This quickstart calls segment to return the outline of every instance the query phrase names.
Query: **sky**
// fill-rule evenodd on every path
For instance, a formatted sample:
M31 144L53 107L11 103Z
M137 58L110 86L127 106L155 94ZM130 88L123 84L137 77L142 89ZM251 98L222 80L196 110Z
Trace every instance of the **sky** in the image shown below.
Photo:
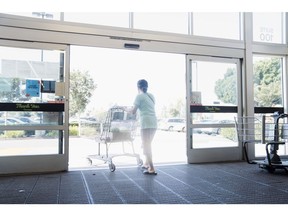
M123 106L132 106L135 98L138 93L137 86L138 79L145 79L149 82L148 92L154 94L156 101L156 107L159 114L163 106L173 103L180 98L185 99L185 55L150 52L133 51L87 47L72 46L71 51L71 70L89 71L97 86L94 94L88 109L94 108L106 110L112 106L116 105Z

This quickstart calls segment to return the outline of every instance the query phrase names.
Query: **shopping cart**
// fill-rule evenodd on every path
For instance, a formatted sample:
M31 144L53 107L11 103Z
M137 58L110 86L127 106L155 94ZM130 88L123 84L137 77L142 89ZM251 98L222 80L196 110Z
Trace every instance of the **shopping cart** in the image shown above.
M287 122L288 114L277 114L279 113L269 116L264 115L260 117L239 117L235 118L235 123L237 134L238 141L242 144L246 161L250 164L258 164L260 168L267 169L271 174L277 169L283 169L288 172L288 161L283 161L278 154L279 145L285 145L285 142L288 138L288 126ZM249 144L264 144L265 146L266 158L263 160L250 160L248 156L248 148Z
M137 163L140 167L143 163L142 158L141 160L140 155L135 153L134 143L133 142L136 134L137 124L136 115L131 114L125 111L122 107L115 106L110 108L107 113L105 122L101 125L101 129L100 136L95 137L98 144L98 154L94 155L89 155L87 158L91 165L93 165L93 160L95 159L102 160L106 163L108 163L110 171L113 172L115 171L116 167L112 160L114 157L121 156L128 156L137 158ZM122 144L122 153L118 154L109 154L109 148L112 143ZM125 151L125 146L130 143L131 149L131 153ZM105 145L105 153L102 155L101 148L102 145Z

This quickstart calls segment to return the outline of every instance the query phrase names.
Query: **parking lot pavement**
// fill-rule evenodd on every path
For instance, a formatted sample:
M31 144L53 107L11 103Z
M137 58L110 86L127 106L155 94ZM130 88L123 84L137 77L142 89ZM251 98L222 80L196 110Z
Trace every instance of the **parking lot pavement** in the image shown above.
M186 162L186 133L171 132L158 130L155 135L152 146L153 156L154 163L171 163ZM69 144L70 142L69 157L69 168L73 169L79 167L87 167L91 166L87 158L88 155L94 155L98 153L98 145L95 139L89 138L76 138L70 137ZM113 158L113 162L117 165L137 165L135 158L123 156L124 157L117 157ZM122 143L112 143L109 147L109 154L123 154ZM136 153L140 154L141 158L143 159L141 144L141 137L137 135L133 143ZM108 166L103 161L99 160L93 160L93 165L100 167L104 166L104 167ZM130 143L125 143L125 149L128 153L132 152ZM101 155L105 153L105 145L101 145Z
M186 144L185 133L164 131L158 130L155 135L152 146L153 150L153 159L155 163L180 162L186 161ZM35 137L27 137L22 139L5 139L1 140L0 149L0 155L4 156L29 155L58 154L58 139L42 139ZM71 136L69 139L69 168L78 167L86 167L90 165L87 159L87 155L94 155L98 153L98 144L95 140L95 137L75 137ZM113 143L109 145L109 154L123 154L122 143ZM116 157L112 160L120 164L136 164L135 158L127 157ZM133 143L134 144L135 152L140 155L143 160L141 144L141 139L139 135L137 135ZM125 152L131 153L132 151L130 143L125 143ZM105 145L101 144L101 155L105 154ZM104 161L94 161L98 166L102 165Z

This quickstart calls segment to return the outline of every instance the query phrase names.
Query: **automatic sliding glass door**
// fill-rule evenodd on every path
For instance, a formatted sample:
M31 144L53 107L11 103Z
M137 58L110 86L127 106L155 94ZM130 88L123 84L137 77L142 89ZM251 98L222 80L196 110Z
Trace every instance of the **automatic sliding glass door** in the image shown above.
M67 71L65 64L67 57L67 46L49 45L41 45L36 46L30 43L24 43L15 48L6 46L4 41L0 49L0 87L0 174L67 170L68 166L68 125L66 116L68 113L66 101L67 97Z
M239 98L241 98L240 65L239 59L192 56L187 56L187 117L188 121L187 126L190 130L187 130L187 151L189 163L225 161L230 160L240 160L242 152L236 139L236 133L234 123L234 119L241 108Z

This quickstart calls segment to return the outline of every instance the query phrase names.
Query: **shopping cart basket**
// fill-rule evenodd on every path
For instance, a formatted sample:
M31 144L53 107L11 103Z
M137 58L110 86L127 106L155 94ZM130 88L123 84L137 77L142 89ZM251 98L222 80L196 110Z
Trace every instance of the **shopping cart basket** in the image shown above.
M279 145L285 145L285 140L288 139L288 133L287 114L275 114L271 116L251 117L239 117L235 118L235 124L237 132L238 141L242 144L246 161L250 164L258 164L260 168L265 169L272 173L277 169L283 169L287 171L288 162L281 159L277 152L279 148ZM265 146L266 158L263 160L250 160L248 156L248 144L264 144Z
M143 163L142 158L141 160L140 155L135 153L134 144L133 142L135 137L137 127L137 123L136 116L124 111L123 107L113 106L115 107L110 108L107 113L105 122L102 124L100 136L95 137L98 144L98 154L94 155L89 155L87 158L91 165L93 164L93 159L103 160L106 163L108 163L110 171L113 172L115 171L116 167L112 160L114 157L121 156L128 156L137 158L137 163L140 167ZM118 154L109 154L109 148L112 143L122 144L122 153ZM125 151L125 147L127 144L131 144L131 153ZM101 148L102 145L105 145L105 153L102 155Z

